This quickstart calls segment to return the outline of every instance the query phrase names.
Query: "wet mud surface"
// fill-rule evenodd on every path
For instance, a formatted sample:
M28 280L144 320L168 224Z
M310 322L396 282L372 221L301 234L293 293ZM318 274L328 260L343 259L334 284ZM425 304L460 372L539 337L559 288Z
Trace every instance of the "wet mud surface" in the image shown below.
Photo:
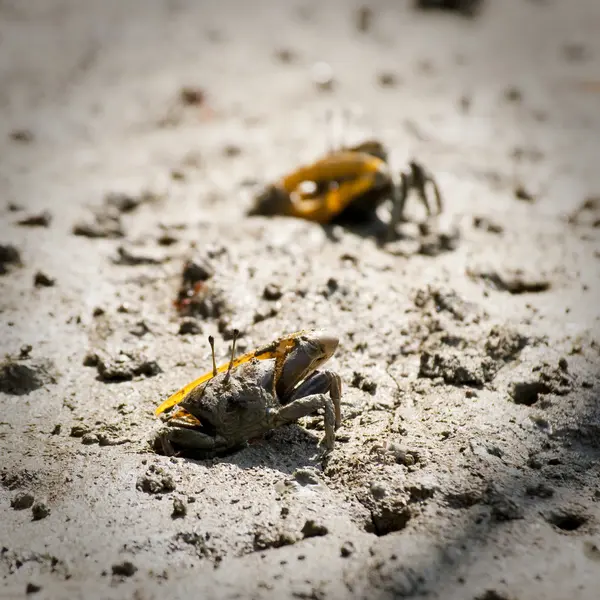
M102 3L0 1L0 187L0 403L0 598L430 598L486 600L597 598L600 581L600 183L597 166L599 129L600 12L595 2L471 2L373 3L368 7L331 3L221 2L218 7L183 1ZM316 414L275 430L235 451L208 459L157 454L153 440L163 425L153 411L163 399L212 367L207 336L215 336L218 363L227 361L236 328L240 354L298 329L323 327L339 335L339 349L325 367L342 376L342 422L331 454L320 455L324 416ZM416 158L434 174L444 197L444 211L432 227L414 196L407 202L408 218L390 244L379 243L380 223L323 226L290 218L246 215L261 188L295 167L321 156L329 144L351 144L376 137L390 150L389 162L398 172ZM347 116L340 126L325 115L341 110Z

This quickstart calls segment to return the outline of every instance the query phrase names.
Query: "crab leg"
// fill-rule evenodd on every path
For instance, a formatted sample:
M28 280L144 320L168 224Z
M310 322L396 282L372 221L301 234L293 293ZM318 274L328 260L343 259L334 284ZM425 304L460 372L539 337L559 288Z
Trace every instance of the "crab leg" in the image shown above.
M335 431L341 424L341 411L340 407L341 393L341 380L338 374L331 371L320 371L314 373L310 378L306 380L296 389L289 402L277 410L274 420L277 426L295 421L300 418L315 413L319 408L324 410L325 437L323 441L328 450L334 447Z

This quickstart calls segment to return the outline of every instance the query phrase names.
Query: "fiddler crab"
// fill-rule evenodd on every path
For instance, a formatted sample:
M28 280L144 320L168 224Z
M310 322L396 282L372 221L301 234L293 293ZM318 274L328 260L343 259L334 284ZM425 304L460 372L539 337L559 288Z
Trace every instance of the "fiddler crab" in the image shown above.
M369 140L357 145L344 147L329 152L323 157L310 165L302 166L264 189L256 198L253 207L248 211L248 215L279 215L296 217L324 224L345 221L364 221L372 217L377 207L389 198L392 202L391 216L388 224L386 242L394 237L397 225L404 220L405 205L410 192L415 189L429 217L439 215L443 209L441 193L435 180L425 167L413 160L397 178L390 170L387 151L380 141ZM433 202L428 195L429 186L433 192Z
M324 414L325 436L321 443L328 452L334 447L335 431L341 424L341 378L333 371L317 371L319 367L333 356L338 345L338 337L323 330L300 331L280 338L251 352L235 358L235 345L239 332L235 330L230 361L217 367L215 359L214 338L209 336L213 366L212 371L189 383L166 400L154 411L157 416L174 407L178 407L157 437L158 449L167 455L180 451L198 451L202 453L219 454L243 446L246 442L274 429L322 409Z

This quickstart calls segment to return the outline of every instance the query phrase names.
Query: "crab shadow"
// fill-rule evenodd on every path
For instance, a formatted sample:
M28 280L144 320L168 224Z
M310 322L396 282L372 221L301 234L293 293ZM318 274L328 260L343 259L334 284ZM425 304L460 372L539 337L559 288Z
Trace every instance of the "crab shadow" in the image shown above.
M212 453L189 451L182 452L178 455L189 463L211 466L227 462L244 470L254 469L258 467L276 470L286 475L291 475L298 469L306 467L317 467L320 471L324 458L323 451L318 444L320 437L306 430L297 424L293 423L267 433L263 437L236 448L229 449L225 451Z

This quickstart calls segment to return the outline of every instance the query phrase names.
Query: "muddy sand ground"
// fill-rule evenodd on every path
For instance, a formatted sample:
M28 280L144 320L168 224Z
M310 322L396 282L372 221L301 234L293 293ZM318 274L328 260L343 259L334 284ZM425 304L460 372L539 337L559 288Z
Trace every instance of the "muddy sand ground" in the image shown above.
M415 11L408 2L376 2L361 24L354 2L99 2L3 0L0 4L1 349L0 597L7 598L288 598L593 599L600 595L600 320L600 109L600 7L597 2L488 1L475 19L447 11ZM227 360L233 328L241 328L240 353L300 328L327 327L339 334L340 346L328 366L343 377L343 423L330 456L317 455L324 421L318 414L273 432L228 456L203 460L157 455L149 444L161 424L152 412L159 401L210 367L209 333L216 337L218 360ZM389 147L394 170L416 157L434 172L446 200L438 230L459 233L459 239L420 235L421 208L413 198L399 240L379 246L371 225L323 227L299 220L245 216L259 186L318 156L331 144L375 136ZM184 263L200 259L211 271L197 316L182 317L174 307ZM338 128L325 117L333 109L347 115Z

